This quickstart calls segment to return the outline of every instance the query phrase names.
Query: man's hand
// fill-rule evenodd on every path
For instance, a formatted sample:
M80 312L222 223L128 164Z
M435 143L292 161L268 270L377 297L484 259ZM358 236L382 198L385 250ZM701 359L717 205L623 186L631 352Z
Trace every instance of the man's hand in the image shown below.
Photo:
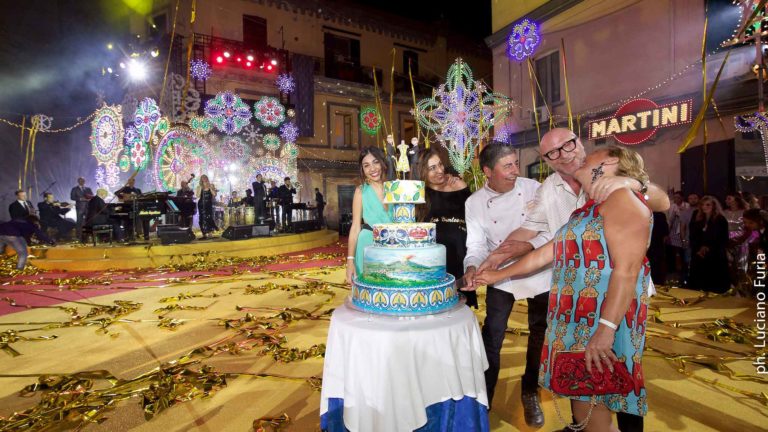
M634 191L639 190L641 186L639 181L625 177L607 176L609 177L602 177L596 181L592 187L592 193L590 197L597 202L601 202L606 200L612 192L622 188L628 188Z
M477 285L492 285L502 279L500 275L501 271L489 269L478 273L475 277L475 281Z
M482 272L486 270L497 270L502 264L511 259L517 258L533 250L534 248L529 242L513 240L505 240L498 248L492 252L480 266L477 272Z
M460 290L463 291L474 291L478 288L475 283L475 276L477 270L475 266L470 266L465 272L463 279L464 285Z

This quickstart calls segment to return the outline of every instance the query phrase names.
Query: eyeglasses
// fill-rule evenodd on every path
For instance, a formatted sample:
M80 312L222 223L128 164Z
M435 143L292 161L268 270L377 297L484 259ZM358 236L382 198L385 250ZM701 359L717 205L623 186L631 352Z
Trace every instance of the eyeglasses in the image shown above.
M550 151L544 154L545 157L551 161L557 160L562 156L562 152L566 152L569 153L573 151L576 147L576 136L566 142L561 146Z

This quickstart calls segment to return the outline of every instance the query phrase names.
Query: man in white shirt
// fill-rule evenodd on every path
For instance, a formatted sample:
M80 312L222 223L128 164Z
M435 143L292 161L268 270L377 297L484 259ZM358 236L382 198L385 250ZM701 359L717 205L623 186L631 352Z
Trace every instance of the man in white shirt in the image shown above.
M484 187L472 194L465 203L465 217L467 229L467 253L464 260L466 289L474 289L474 276L476 269L495 248L504 241L507 236L524 222L529 208L535 197L539 185L537 181L519 177L519 164L516 150L508 145L492 144L485 147L479 155L480 164L488 180ZM526 278L504 281L488 288L486 299L487 313L482 329L482 334L489 366L485 374L489 405L492 401L500 369L500 354L508 322L515 300L528 298L528 311L529 333L525 373L522 379L522 400L527 424L534 427L540 427L545 423L538 396L538 369L545 334L549 275L544 271Z
M573 176L576 170L582 167L586 158L586 153L578 136L566 128L555 128L544 135L540 143L540 153L554 173L548 177L538 190L534 201L521 228L514 231L507 238L478 268L479 273L486 268L495 268L510 259L517 258L548 243L559 229L569 220L571 213L585 204L586 198L580 184ZM595 184L595 201L602 201L615 190L626 187L646 195L649 207L654 211L665 212L669 207L669 198L665 192L650 183L642 184L636 180L622 177L604 177ZM643 427L642 417L625 414L617 415L619 429L623 432L642 431ZM550 281L546 284L548 290ZM653 290L652 283L649 292Z

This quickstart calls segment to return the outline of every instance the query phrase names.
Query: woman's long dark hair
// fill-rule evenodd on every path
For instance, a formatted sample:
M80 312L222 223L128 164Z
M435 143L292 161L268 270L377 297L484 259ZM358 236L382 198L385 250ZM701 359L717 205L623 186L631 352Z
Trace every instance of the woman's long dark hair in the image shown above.
M362 163L364 158L368 155L373 155L376 160L378 160L382 167L382 177L385 177L385 181L388 172L389 164L383 152L380 148L373 146L369 146L361 149L359 157L359 171L361 182L364 183L366 182L366 177L363 168Z
M430 212L431 206L429 195L426 190L426 188L431 188L428 181L429 171L428 160L437 155L444 167L446 175L454 175L455 171L453 171L448 162L447 153L442 147L432 146L429 149L420 153L418 165L419 169L419 179L425 183L425 204L417 205L416 208L416 220L419 222L428 222L426 219Z

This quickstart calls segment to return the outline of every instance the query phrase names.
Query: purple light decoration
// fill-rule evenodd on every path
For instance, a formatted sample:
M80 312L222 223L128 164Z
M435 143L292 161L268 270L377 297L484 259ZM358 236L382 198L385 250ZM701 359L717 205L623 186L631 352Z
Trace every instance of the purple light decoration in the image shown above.
M294 78L289 74L279 74L276 80L276 85L280 92L285 94L289 94L293 92L296 86Z
M511 144L511 137L513 133L513 129L511 125L504 123L506 124L502 124L495 128L494 140L500 142L507 144Z
M243 128L249 124L252 116L249 106L242 101L240 97L229 91L218 93L215 98L210 100L206 103L205 112L207 118L211 120L218 130L229 135L240 132Z
M292 122L290 122L282 125L280 129L281 136L285 142L294 143L298 137L299 133L298 127Z
M202 60L198 59L193 59L190 64L190 73L193 78L200 80L205 80L209 78L212 74L212 69L210 65L206 62Z
M525 18L524 20L514 25L513 29L508 38L508 47L507 54L512 60L521 61L533 55L541 40L538 26L533 22Z

